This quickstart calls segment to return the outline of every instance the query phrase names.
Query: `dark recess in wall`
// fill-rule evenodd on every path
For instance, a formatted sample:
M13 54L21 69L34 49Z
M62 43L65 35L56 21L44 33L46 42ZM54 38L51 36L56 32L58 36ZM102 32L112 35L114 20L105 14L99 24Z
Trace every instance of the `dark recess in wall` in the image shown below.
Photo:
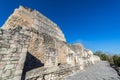
M26 72L36 68L44 66L43 62L42 64L41 61L37 59L37 58L32 55L30 54L32 53L27 52L26 60L25 61L22 75L22 79L20 80L25 80Z

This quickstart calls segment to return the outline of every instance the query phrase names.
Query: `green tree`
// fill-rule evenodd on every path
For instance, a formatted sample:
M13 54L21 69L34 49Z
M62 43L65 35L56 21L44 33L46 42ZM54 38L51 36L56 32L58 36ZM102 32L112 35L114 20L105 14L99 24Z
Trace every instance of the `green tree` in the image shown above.
M99 56L101 60L108 60L109 59L108 55L107 55L101 51L97 51L93 54Z
M113 57L114 56L109 56L108 62L111 64L114 64Z
M114 55L113 58L113 59L115 65L120 66L120 57L118 55Z
M93 54L99 56L101 60L105 60L109 62L111 64L115 64L115 65L120 67L120 56L116 55L114 55L112 56L102 52L103 51L97 51Z

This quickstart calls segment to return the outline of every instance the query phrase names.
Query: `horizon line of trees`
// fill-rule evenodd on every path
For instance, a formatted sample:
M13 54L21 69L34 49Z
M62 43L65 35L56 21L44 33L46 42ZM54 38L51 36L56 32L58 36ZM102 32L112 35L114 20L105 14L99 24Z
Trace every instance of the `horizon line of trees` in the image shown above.
M120 55L115 54L113 55L108 54L101 51L97 51L93 54L99 56L101 60L106 61L107 61L111 64L113 64L119 67L120 67Z

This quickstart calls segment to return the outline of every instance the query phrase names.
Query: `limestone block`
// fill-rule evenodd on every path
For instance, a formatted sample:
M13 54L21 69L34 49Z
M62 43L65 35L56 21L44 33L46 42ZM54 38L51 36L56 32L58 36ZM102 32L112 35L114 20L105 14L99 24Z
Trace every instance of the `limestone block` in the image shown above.
M47 74L49 75L45 75L45 80L51 80L51 74Z
M21 80L21 76L14 76L13 80Z
M83 65L80 65L80 70L84 70L84 69Z
M16 67L17 70L19 70L23 69L24 63L18 63Z
M1 44L2 46L0 47L5 48L10 48L10 45L7 43L3 43Z
M3 55L0 54L0 62L1 60L3 56Z
M0 54L8 54L8 49L4 48L0 48Z
M6 62L0 62L0 70L3 70L6 64Z
M14 80L12 79L6 79L9 80Z
M2 61L9 61L10 59L10 57L6 57L2 58Z
M11 44L10 47L12 48L16 48L16 44Z
M3 41L7 42L8 36L5 34L4 33L1 39L1 40L5 40Z
M0 70L0 78L1 78L3 70Z
M14 40L9 40L9 43L12 44L14 43Z
M24 60L25 62L27 52L23 53L21 53L20 56L19 63L24 63Z
M17 61L10 61L11 64L17 64L19 62Z
M13 58L12 56L10 60L13 61L17 61L21 58L18 56L14 56Z
M16 70L15 72L15 76L21 76L22 75L22 71L24 70Z
M6 65L5 70L12 69L16 66L13 64L8 64L10 65Z
M21 47L17 47L19 48L16 48L16 53L21 53L22 51Z
M37 80L42 80L44 79L39 77Z
M23 48L22 51L23 52L27 52L27 48Z
M14 53L13 52L12 57L16 57L14 56L19 57L20 55L20 53Z
M27 48L28 46L29 45L24 45L23 48ZM28 43L27 42L27 44L28 44Z
M7 54L1 54L4 56L1 58L7 58L11 57L11 53L8 51L10 50L6 51L9 53Z
M7 77L9 77L11 75L12 71L11 70L7 70L2 74L2 78Z
M11 54L16 52L16 48L9 48L8 50L9 54L10 52Z

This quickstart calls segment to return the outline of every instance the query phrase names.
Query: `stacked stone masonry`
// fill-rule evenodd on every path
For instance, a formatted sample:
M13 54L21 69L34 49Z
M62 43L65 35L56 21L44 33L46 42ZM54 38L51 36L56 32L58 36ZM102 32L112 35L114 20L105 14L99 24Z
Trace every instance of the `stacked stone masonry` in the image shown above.
M50 34L50 35L55 37L63 41L66 41L64 37L64 35L60 29L57 25L57 24L54 23L50 20L37 11L35 10L28 9L21 6L17 9L15 9L14 13L11 15L3 26L4 26L3 29L8 29L12 28L11 29L17 26L28 27L32 27L36 29L40 33L44 32L45 33Z
M100 57L93 55L92 51L90 50L85 49L81 44L69 44L67 43L63 33L62 32L57 26L57 25L48 19L36 10L32 10L21 6L17 9L15 9L14 13L10 16L6 22L0 30L0 80L64 80L64 76L65 77L78 70L82 70L86 67L90 65L100 61Z
M20 27L17 28L12 30L2 30L1 28L0 33L0 80L18 80L16 79L20 80L22 75L22 72L26 56L26 54L30 36L23 34L21 30L21 32L19 32Z

